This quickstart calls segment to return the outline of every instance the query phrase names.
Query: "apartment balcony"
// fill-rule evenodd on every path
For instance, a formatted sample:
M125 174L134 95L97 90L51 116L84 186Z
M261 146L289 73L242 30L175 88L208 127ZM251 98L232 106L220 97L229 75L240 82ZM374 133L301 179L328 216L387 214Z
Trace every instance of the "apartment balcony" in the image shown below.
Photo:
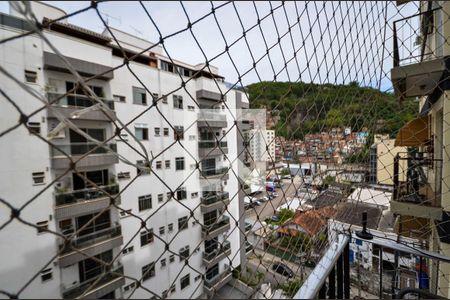
M232 279L232 274L228 268L221 273L211 279L204 279L204 288L205 292L208 296L212 296L216 294L216 292L226 284Z
M229 154L228 153L227 141L219 141L221 142L213 141L207 141L203 140L198 142L199 152L199 157L201 158L211 156L216 156L225 154Z
M206 109L202 109L200 113L198 115L197 123L198 127L215 128L222 128L227 127L227 124L226 115L220 112L219 112L212 110Z
M247 234L253 227L253 225L251 223L247 222L245 222L245 233Z
M206 78L204 77L200 77L196 79L196 98L199 100L205 100L217 102L222 100L222 95L221 95L220 91L217 86L216 82L212 79ZM226 95L223 95L223 100L226 100Z
M223 193L217 193L206 196L201 198L201 202L200 207L202 213L206 213L215 210L219 209L229 204L230 202L229 195L228 191Z
M200 171L200 178L203 179L218 179L227 180L229 177L229 173L228 175L229 168L227 167L220 167L222 168L218 168L204 169Z
M63 288L62 295L64 299L76 299L80 298L87 299L98 299L103 296L108 294L120 288L125 284L125 279L123 276L124 272L122 264L118 264L111 269L98 276L77 284L69 288Z
M253 249L253 245L251 244L247 241L246 243L245 241L245 251L247 256L251 254Z
M59 245L59 266L65 267L83 260L87 257L96 255L120 246L123 244L123 238L120 224L115 226L88 234L71 238L71 240Z
M64 118L85 120L102 121L110 122L117 119L116 113L114 111L114 102L115 101L98 97L107 107L107 109L103 109L99 106L90 110L86 110L91 107L92 107L98 103L91 97L83 95L48 93L47 96L51 105L48 109L48 118L56 118L60 116Z
M442 167L442 161L431 159L428 153L418 152L414 154L411 153L404 156L400 153L394 158L394 188L390 208L394 214L428 220L441 220L442 216L442 212L440 190L440 175ZM429 230L429 227L422 230Z
M71 143L69 144L57 145L51 148L52 164L52 169L66 169L70 168L71 162L70 156L73 161L77 161L77 167L94 167L114 164L118 163L117 147L115 143L110 143L100 146L95 143Z
M222 233L227 232L230 228L230 221L229 217L225 216L222 217L222 218L215 223L210 225L204 225L202 229L202 238L211 239L215 237L216 237Z
M60 220L83 215L95 211L101 210L108 207L111 203L110 196L115 198L115 204L120 204L119 188L119 184L113 184L106 186L100 186L97 188L92 188L67 192L55 192L55 219Z
M439 8L423 12L397 20L393 24L393 30L394 34L393 41L394 57L393 68L391 71L391 77L396 95L401 98L408 97L423 96L431 94L441 81L445 71L450 65L449 57L443 57L443 47L430 46L430 40L435 39L434 35L437 30L443 30L443 28L437 28L433 22L434 14Z
M206 268L213 266L226 257L230 256L231 254L231 246L229 241L225 241L220 248L217 249L209 253L204 252L203 255L203 263Z

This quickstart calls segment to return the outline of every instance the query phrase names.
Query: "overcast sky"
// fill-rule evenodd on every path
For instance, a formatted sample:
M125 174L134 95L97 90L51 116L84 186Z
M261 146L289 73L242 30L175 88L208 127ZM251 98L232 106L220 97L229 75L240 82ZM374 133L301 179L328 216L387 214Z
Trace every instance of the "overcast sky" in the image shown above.
M341 83L355 80L364 85L377 86L382 78L381 90L391 90L391 84L387 76L392 64L392 32L389 28L394 20L399 19L398 8L404 16L412 14L417 10L415 3L396 8L395 2L387 4L383 2L326 2L285 2L284 6L279 2L182 2L144 2L146 8L164 37L187 27L188 17L192 23L205 15L209 15L191 27L198 44L189 30L164 40L168 54L173 58L192 64L205 62L205 55L227 80L234 83L241 76L244 84L267 80L272 81L277 73L276 81L293 81ZM154 42L159 42L158 30L152 23L139 2L105 2L98 5L109 25ZM69 22L101 33L104 27L96 12L92 9L69 18ZM49 2L45 1L70 13L91 5L89 1L66 2L62 1ZM228 52L212 59L225 50L226 43L229 45L242 38L230 47ZM249 47L243 37L243 31L251 29L246 35ZM390 26L385 29L385 13ZM216 8L215 17L210 13L213 6ZM385 35L387 49L383 49L383 39ZM6 11L6 4L1 4L2 11ZM257 27L257 20L266 17ZM275 45L267 54L267 49ZM255 60L257 68L252 68Z

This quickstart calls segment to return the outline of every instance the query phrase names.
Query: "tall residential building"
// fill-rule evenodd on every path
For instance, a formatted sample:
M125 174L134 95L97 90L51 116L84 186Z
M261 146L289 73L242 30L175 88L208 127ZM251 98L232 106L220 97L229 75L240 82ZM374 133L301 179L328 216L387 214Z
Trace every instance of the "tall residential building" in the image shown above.
M264 162L271 163L275 161L275 150L276 146L275 135L275 130L259 129L252 129L248 131L249 139L249 151L252 157L255 162Z
M26 115L36 111L29 119L20 119L29 129L22 126L3 136L0 157L2 178L11 178L0 184L0 197L18 208L25 207L19 212L22 218L38 226L40 231L14 220L0 232L0 251L3 261L0 284L12 291L20 290L24 281L39 273L20 296L24 298L74 298L83 294L95 298L149 298L153 297L194 298L210 295L231 279L230 266L237 267L245 257L244 220L239 215L243 194L238 177L240 166L228 157L238 158L243 142L234 125L233 111L248 108L248 100L243 90L233 89L228 92L223 79L214 66L192 65L167 58L161 47L113 28L101 34L64 22L56 22L38 34L32 34L0 45L1 66L15 78L23 78L18 83L1 74L2 87ZM13 9L9 15L0 14L0 34L2 40L31 29L30 25ZM62 10L36 1L32 5L38 20L54 19L66 15ZM2 130L18 122L20 115L14 106L7 104L2 107ZM74 71L81 75L91 91L80 86ZM230 230L232 216L239 220L239 230ZM12 213L8 207L1 205L0 214L5 217ZM89 288L105 270L109 274L96 283L95 288ZM98 105L92 100L95 95L102 103ZM137 284L132 278L140 280L141 289Z
M390 209L397 215L397 231L403 235L416 236L428 241L431 250L450 257L449 219L450 195L448 191L450 184L450 158L445 149L450 145L450 123L449 78L448 71L450 48L450 25L447 21L450 13L450 1L420 1L419 12L403 17L394 23L394 66L390 73L395 91L400 98L416 96L419 100L419 117L409 122L400 130L396 140L396 145L407 147L411 150L407 158L396 157L394 164L394 191ZM444 263L440 264L434 262L430 269L430 291L446 298L450 297L450 287L448 280L450 273L450 266ZM408 163L407 179L403 181L398 176L399 164L402 160ZM401 28L408 28L408 32L400 32ZM406 42L414 38L414 43Z

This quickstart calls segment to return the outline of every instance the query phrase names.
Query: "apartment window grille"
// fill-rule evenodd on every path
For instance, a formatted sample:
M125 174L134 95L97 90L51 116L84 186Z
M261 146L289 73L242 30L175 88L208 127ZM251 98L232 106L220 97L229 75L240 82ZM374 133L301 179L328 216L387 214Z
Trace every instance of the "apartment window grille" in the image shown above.
M158 196L158 203L162 203L163 201L163 194L158 194L157 198Z
M156 127L155 129L154 127L154 135L158 137L160 136L160 130L161 132L160 128Z
M164 235L165 233L165 227L163 226L159 228L159 233L160 235Z
M25 70L25 81L28 83L36 83L37 81L37 72L28 70Z
M143 105L147 105L147 103L146 90L142 88L137 87L133 87L133 102L134 104Z
M141 247L153 242L154 241L153 230L154 229L149 229L148 231L144 231L140 233L140 237Z
M155 271L155 266L154 262L151 263L146 265L142 267L142 280L144 281L149 279L155 276L156 272Z
M187 194L186 189L185 187L180 187L176 192L176 193L177 200L183 200L187 198Z
M169 263L173 263L175 260L175 255L173 254L172 253L169 257Z
M165 167L166 169L170 169L170 160L165 160Z
M175 165L176 163L175 168L176 166L175 170L184 170L185 168L185 158L183 157L178 157L176 158L175 159Z
M117 95L113 95L113 100L119 102L126 102L126 98L125 96Z
M46 269L42 271L41 272L41 280L42 282L46 282L52 279L53 277L52 273L52 269L51 268L47 268L49 269Z
M150 164L149 162L146 162L142 160L138 160L136 163L137 167L137 174L138 176L142 175L146 175L151 173L151 169Z
M168 224L168 232L170 232L168 233L173 232L173 223L169 223L171 224Z
M152 208L152 198L151 194L147 194L149 195L146 195L138 197L138 201L139 211L147 210Z
M39 233L43 233L47 231L48 229L48 221L40 221L42 222L37 222L36 224L37 228L37 232Z
M180 289L182 290L190 285L190 274L188 274L184 276L180 279Z
M33 174L32 172L32 176L33 184L36 185L40 185L45 184L45 173L43 172L34 172Z
M190 251L189 246L186 246L184 247L179 250L179 254L180 260L181 261L185 259L188 259L189 257Z
M148 139L148 128L135 128L135 136L137 140L142 141L147 141Z
M129 284L124 287L124 291L126 292L131 290L135 288L136 284L136 282L133 282Z
M134 246L129 246L131 247L128 247L122 250L122 254L125 254L123 255L130 253L134 251Z
M162 167L162 161L156 161L156 169L161 169Z
M163 135L165 136L169 136L169 128L163 128Z
M162 259L161 260L161 266L162 268L165 267L167 263L165 258L164 258Z
M120 172L117 174L117 178L120 179L130 179L131 175L130 176L130 172Z
M28 125L28 129L30 133L30 134L34 134L39 135L40 133L40 123L36 122L28 122L27 125Z
M179 95L173 95L173 104L174 108L179 109L183 109L183 97Z
M184 140L184 127L182 126L174 126L174 140Z
M188 228L188 218L186 215L185 217L179 218L178 221L178 231L180 231Z

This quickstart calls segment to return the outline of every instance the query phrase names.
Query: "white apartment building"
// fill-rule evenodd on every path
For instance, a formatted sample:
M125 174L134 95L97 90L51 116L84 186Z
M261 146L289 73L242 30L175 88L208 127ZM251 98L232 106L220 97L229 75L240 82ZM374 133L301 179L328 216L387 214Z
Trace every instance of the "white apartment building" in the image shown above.
M0 45L0 64L13 78L24 79L17 83L0 71L1 90L27 115L36 111L29 119L21 119L30 129L20 126L2 137L0 151L1 175L4 180L0 183L0 197L17 208L21 208L20 217L42 229L37 230L15 219L0 231L0 254L5 258L0 269L0 286L13 293L37 273L39 274L21 294L21 298L72 298L82 295L93 298L150 298L154 297L181 298L208 297L231 279L230 265L235 268L245 259L244 222L239 220L239 229L233 228L243 204L238 175L240 169L236 160L241 151L243 143L235 129L230 129L234 124L233 111L248 108L248 99L243 91L232 89L222 98L227 88L216 67L194 66L167 58L161 47L116 29L99 34L65 22L57 22L42 31L45 40L36 33ZM0 14L0 40L31 30L30 26L13 8L9 15ZM20 112L2 96L1 131L18 123ZM32 6L38 20L63 16L66 12L36 1ZM88 82L89 88L102 101L104 109L93 103L82 88L76 88L77 79L73 71L86 78L101 74ZM12 212L8 206L0 205L1 220L7 220ZM72 238L72 247L64 245L63 236ZM109 275L90 287L106 269ZM97 262L92 256L112 264L108 267ZM136 57L124 66L124 55ZM121 49L111 37L111 33L118 39ZM99 142L104 142L102 147L92 151ZM141 289L132 278L140 280ZM49 146L44 139L59 148ZM46 108L47 101L54 101ZM99 192L98 186L107 193ZM182 90L182 81L187 81Z
M256 162L270 162L275 161L275 148L276 144L274 140L275 138L275 130L259 129L252 129L248 131L249 143L249 151L253 160Z

